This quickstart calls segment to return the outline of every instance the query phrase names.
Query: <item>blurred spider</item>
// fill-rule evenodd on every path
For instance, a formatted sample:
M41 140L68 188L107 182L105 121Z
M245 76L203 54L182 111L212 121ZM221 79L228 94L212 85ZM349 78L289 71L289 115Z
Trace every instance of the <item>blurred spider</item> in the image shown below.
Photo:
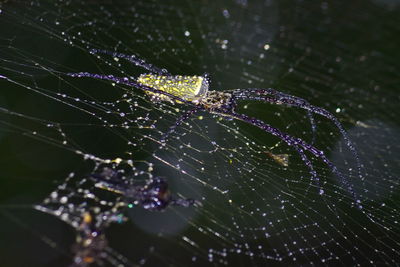
M127 259L109 247L105 233L107 228L113 223L122 223L128 220L123 209L134 206L156 212L161 212L172 206L178 206L187 207L201 205L199 201L188 199L173 197L169 189L168 182L164 179L157 177L141 182L129 178L122 169L118 170L113 166L104 166L87 176L81 177L71 173L64 182L57 187L41 204L33 206L35 209L55 216L72 226L76 231L76 240L72 247L73 257L71 267L96 266L133 266Z
M91 178L95 183L95 187L115 193L124 197L123 205L126 206L131 207L135 205L151 211L163 211L169 206L178 206L189 207L199 203L192 199L174 198L171 194L168 184L162 177L156 177L146 182L146 184L142 186L138 185L134 186L121 179L120 174L109 168L105 168L99 173L95 173L91 174Z
M222 116L225 118L240 120L255 126L279 138L296 150L305 164L308 168L313 179L319 188L319 194L324 194L324 191L320 185L320 181L312 164L305 153L307 151L327 164L333 173L337 175L356 201L358 207L361 208L361 204L356 195L351 184L336 167L325 155L323 151L317 148L301 139L289 135L256 118L251 117L236 112L237 101L242 100L262 101L273 104L290 106L301 108L307 111L314 133L316 128L314 120L312 116L313 113L321 115L329 119L336 125L357 162L358 174L361 179L361 166L357 152L340 122L331 113L324 109L310 104L304 99L286 94L270 88L266 89L255 88L243 89L236 89L224 91L213 91L209 90L210 81L207 75L199 76L193 76L171 75L167 70L156 67L133 55L127 55L120 53L103 50L93 49L89 51L93 54L104 54L118 58L125 59L151 72L151 74L142 74L136 79L125 77L117 77L110 75L93 74L88 72L68 73L69 76L76 77L87 77L105 80L109 80L118 84L122 84L141 89L154 99L189 105L194 108L179 117L175 123L161 138L161 142L165 142L169 135L173 133L177 127L194 114L200 111L205 111Z

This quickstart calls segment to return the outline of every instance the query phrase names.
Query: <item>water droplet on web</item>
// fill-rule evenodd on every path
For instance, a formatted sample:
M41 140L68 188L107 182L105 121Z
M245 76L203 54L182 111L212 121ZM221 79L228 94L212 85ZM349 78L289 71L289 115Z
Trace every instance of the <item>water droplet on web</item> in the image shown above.
M228 10L226 9L224 9L223 12L223 16L228 19L229 17L230 19L230 14Z
M65 196L64 196L60 199L60 203L63 204L67 203L68 202L68 198Z

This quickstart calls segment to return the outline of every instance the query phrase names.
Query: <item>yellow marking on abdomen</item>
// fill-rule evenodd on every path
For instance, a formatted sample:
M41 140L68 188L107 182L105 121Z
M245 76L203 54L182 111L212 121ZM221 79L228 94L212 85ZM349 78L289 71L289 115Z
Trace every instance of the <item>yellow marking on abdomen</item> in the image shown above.
M208 90L209 84L207 79L201 76L183 76L179 75L173 76L168 76L149 74L143 74L138 77L138 82L146 86L171 94L184 100L191 101L204 96ZM147 94L154 96L162 100L170 100L170 97L160 94L146 91Z

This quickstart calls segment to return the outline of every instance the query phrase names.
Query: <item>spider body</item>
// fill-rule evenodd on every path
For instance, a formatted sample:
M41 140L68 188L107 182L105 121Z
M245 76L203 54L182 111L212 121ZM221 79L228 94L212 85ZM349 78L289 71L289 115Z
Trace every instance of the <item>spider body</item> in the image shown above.
M162 75L147 74L143 74L138 77L137 81L144 85L155 89L160 90L178 97L188 101L196 101L200 99L206 95L208 91L209 87L209 82L207 77L199 76L186 76L178 75L174 76ZM146 93L150 95L154 98L161 100L174 101L165 95L146 91Z
M210 111L214 111L219 109L226 110L233 110L235 106L233 102L233 95L227 92L209 91L209 80L207 76L184 76L180 75L172 76L147 74L141 74L137 80L140 83L144 85L173 95L187 101L191 102L196 105L204 108ZM169 97L169 96L149 91L144 91L154 99L161 101L167 101L181 103L183 102Z
M363 179L361 172L361 166L357 152L346 132L338 119L326 110L309 103L304 99L286 94L270 88L266 89L255 88L226 90L222 92L209 90L209 81L208 76L186 76L178 75L174 76L169 74L167 70L158 68L135 56L131 56L115 52L93 49L90 53L100 53L109 55L114 57L126 59L134 64L152 72L152 74L142 74L136 80L126 77L116 77L112 75L93 74L85 72L75 73L69 73L68 75L74 77L87 77L112 81L116 83L122 84L141 89L147 94L160 100L166 100L174 103L185 104L194 108L181 115L165 134L161 138L161 142L165 143L166 138L175 131L175 129L194 114L200 111L204 111L215 114L230 119L234 119L242 121L257 127L277 137L296 150L300 157L308 168L313 179L319 188L319 194L324 194L324 190L320 186L320 182L314 167L305 152L309 152L314 156L321 159L331 170L335 174L340 178L341 182L352 196L355 201L355 205L361 209L362 207L352 185L347 179L326 156L324 152L313 145L315 136L316 125L312 115L317 114L325 117L333 122L339 130L347 146L356 159L359 178ZM237 102L242 100L253 101L260 101L272 104L281 105L300 108L306 110L310 121L313 133L313 138L310 144L299 138L293 137L266 123L256 118L250 117L244 114L237 113L235 110Z
M228 92L212 91L208 91L206 95L202 98L200 99L199 104L201 105L206 109L210 111L214 111L214 112L219 110L228 111L234 111L236 104L234 101L234 96L232 93Z

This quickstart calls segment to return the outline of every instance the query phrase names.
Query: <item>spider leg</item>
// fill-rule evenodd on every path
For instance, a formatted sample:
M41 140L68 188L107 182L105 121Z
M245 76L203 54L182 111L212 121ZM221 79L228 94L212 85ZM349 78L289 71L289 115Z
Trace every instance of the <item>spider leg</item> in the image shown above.
M249 89L241 90L237 89L232 92L233 96L235 99L260 101L278 104L276 99L271 97L277 95L295 101L302 101L306 102L305 100L298 97L293 96L277 91L273 89L253 89ZM315 144L316 132L317 127L311 110L307 110L307 116L311 124L312 136L311 144Z
M358 208L362 209L361 203L351 184L337 168L324 154L324 152L307 143L301 139L293 137L271 126L260 120L243 114L239 114L234 112L230 112L225 110L220 110L220 113L229 115L236 119L240 120L253 125L279 138L295 149L298 152L302 159L310 170L310 173L314 179L317 177L314 171L312 164L305 155L303 149L311 153L316 157L321 159L331 170L334 174L338 176L341 182L348 190L352 196L355 201ZM321 190L320 193L324 193Z
M309 169L311 174L312 178L318 187L319 189L319 194L322 195L324 194L324 191L322 187L321 188L320 180L311 162L306 155L304 151L301 147L297 146L294 146L295 150L296 149L300 156L303 161Z
M159 68L149 63L145 62L145 60L139 58L135 55L127 55L122 53L105 50L99 49L91 49L89 52L92 54L105 54L113 57L120 58L124 59L128 61L153 73L156 73L160 75L167 75L169 74L167 70Z
M169 135L173 133L177 127L181 125L184 121L191 117L191 116L203 108L197 106L193 109L188 111L179 117L176 121L169 129L161 138L161 142L164 143L169 136Z
M238 90L234 90L233 93L236 99L262 101L280 105L280 104L284 104L290 106L298 107L306 110L310 114L314 113L325 117L332 121L338 129L345 141L347 146L355 158L357 166L358 177L362 180L364 180L361 169L361 165L359 157L357 152L347 133L338 119L334 116L328 111L322 108L313 105L308 102L302 98L289 95L270 88L268 89L261 89L253 88L255 89ZM314 132L316 129L314 119L309 115L311 122Z

